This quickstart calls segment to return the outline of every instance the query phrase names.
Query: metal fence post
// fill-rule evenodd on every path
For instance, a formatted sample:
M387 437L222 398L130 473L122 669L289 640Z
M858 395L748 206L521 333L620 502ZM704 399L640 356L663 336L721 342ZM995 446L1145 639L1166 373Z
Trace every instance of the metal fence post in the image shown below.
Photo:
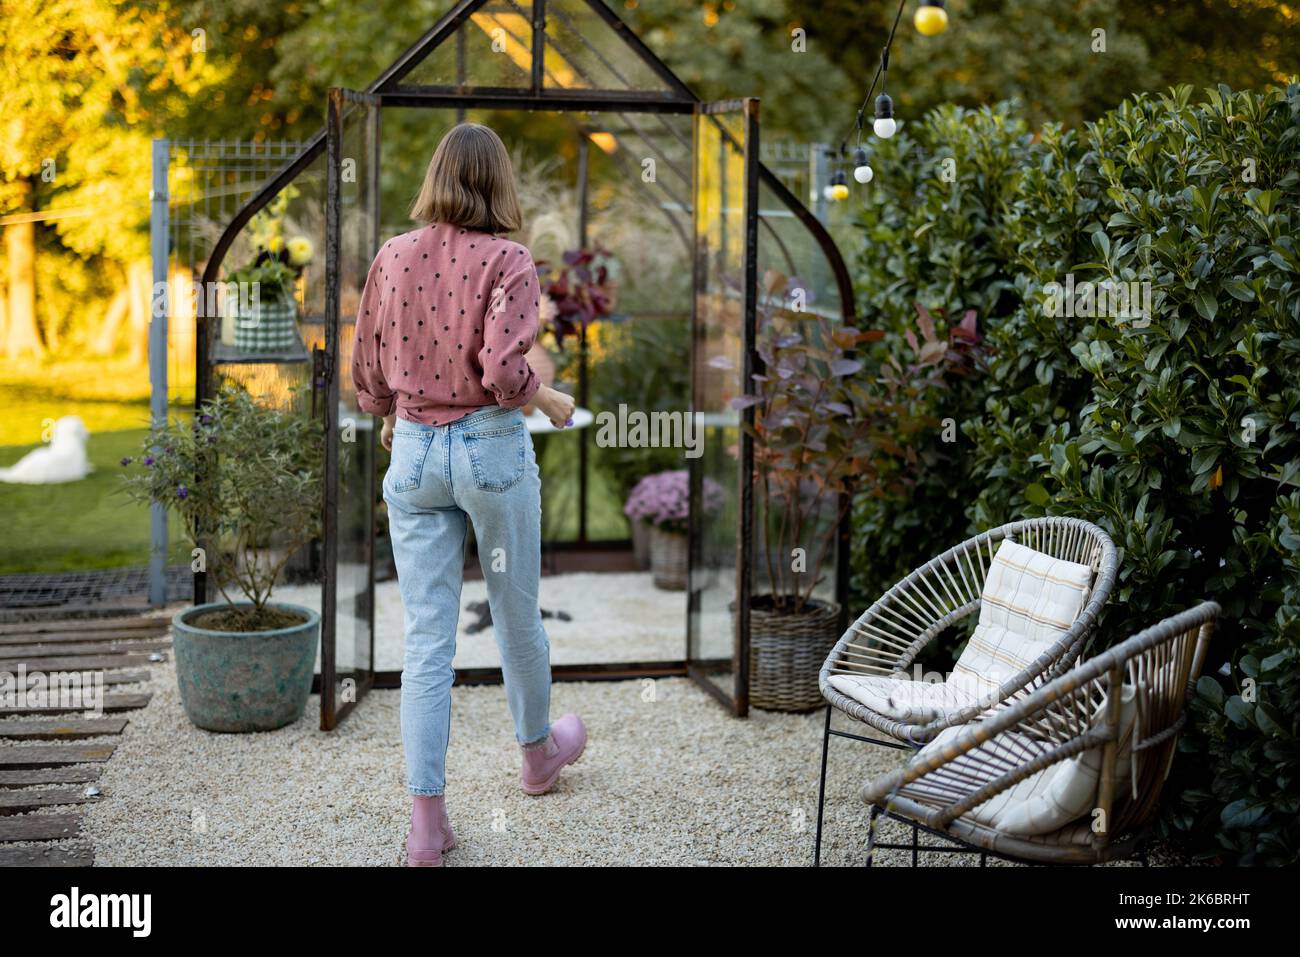
M812 143L809 149L810 198L814 215L824 224L828 221L827 202L823 192L824 186L830 182L829 164L828 159L831 147L821 143Z
M151 253L152 264L151 315L149 329L149 360L151 391L150 409L153 426L165 425L168 413L168 314L170 306L169 271L169 219L168 196L169 145L168 139L155 139L152 144ZM168 526L166 509L155 501L150 508L149 603L156 608L167 602L166 574L168 551Z

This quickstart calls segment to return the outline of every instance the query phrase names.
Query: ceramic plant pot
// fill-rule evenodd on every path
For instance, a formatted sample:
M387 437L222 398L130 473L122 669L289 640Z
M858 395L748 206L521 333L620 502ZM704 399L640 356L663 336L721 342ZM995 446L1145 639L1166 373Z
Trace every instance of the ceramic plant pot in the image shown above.
M196 627L189 623L207 612L229 607L225 602L199 605L178 613L173 619L173 650L182 705L191 722L203 729L222 732L269 731L292 723L303 716L311 689L320 629L320 616L316 611L296 605L274 604L269 607L304 615L303 623L270 631L250 632L216 631Z

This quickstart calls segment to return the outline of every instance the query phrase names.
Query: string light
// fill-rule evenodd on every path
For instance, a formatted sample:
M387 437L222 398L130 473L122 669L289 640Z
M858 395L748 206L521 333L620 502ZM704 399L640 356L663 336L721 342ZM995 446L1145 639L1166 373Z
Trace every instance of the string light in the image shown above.
M832 201L842 201L848 198L849 192L846 176L842 170L838 170L832 177L831 194Z
M865 184L870 183L873 178L874 173L868 162L867 152L863 147L859 146L854 150L854 179L861 184Z
M922 2L918 7L914 15L914 25L917 31L924 36L934 36L944 32L948 24L948 18L944 5L944 0L929 0L929 2Z
M887 140L896 134L898 126L892 98L885 92L885 79L889 64L889 56L907 0L900 0L886 41L882 49L876 72L856 116L857 147L853 153L854 179L861 184L871 183L875 173L869 164L866 152L861 145L867 108L879 84L880 94L876 99L872 130L876 136ZM930 0L919 4L913 19L915 28L924 36L934 36L947 29L948 19L943 0ZM823 191L823 196L829 200L838 193L837 186L846 185L843 173L837 173ZM847 152L847 138L840 143L837 156L844 157Z
M883 93L877 98L873 126L874 135L887 139L893 136L897 129L897 124L894 118L892 98Z
M887 117L880 115L881 101L877 100L877 117L872 129L880 136L887 138L896 132L897 124L893 117L892 101L884 94L882 78L888 67L889 53L907 0L900 0L874 76L856 116L857 149L854 154L854 179L861 184L869 183L874 177L874 172L868 163L865 150L860 146L867 107L876 90L877 84L881 84L881 98L888 106L888 123L881 123ZM847 144L842 141L839 150L841 157L847 152Z

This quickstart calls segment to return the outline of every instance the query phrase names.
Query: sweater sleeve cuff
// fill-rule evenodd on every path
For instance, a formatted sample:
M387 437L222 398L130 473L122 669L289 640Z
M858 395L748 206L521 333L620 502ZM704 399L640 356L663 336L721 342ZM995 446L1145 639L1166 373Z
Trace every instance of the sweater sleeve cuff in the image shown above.
M361 411L382 417L392 414L396 403L395 396L391 395L383 398L376 397L370 393L357 389L356 396L357 404Z
M498 406L509 409L519 408L530 403L540 389L541 381L537 374L530 367L527 381L520 391L510 398L498 398Z

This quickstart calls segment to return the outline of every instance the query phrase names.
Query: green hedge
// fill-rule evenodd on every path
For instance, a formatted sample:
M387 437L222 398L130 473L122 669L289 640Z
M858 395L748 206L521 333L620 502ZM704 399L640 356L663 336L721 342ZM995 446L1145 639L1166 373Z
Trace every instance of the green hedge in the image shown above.
M1300 860L1300 661L1300 255L1297 250L1300 138L1300 85L1257 93L1212 89L1197 103L1188 88L1133 98L1085 129L1030 131L1010 104L975 112L943 107L876 148L875 176L861 213L857 279L864 324L903 334L918 303L951 316L975 308L990 351L981 375L944 394L934 414L960 423L958 442L927 436L920 451L934 466L908 500L861 497L855 506L854 584L860 603L869 601L908 569L974 531L1027 515L1062 514L1085 517L1107 528L1120 550L1121 576L1090 653L1208 596L1225 607L1167 798L1162 827L1199 855L1252 864ZM1149 317L1053 317L1046 288L1073 280L1149 283Z

